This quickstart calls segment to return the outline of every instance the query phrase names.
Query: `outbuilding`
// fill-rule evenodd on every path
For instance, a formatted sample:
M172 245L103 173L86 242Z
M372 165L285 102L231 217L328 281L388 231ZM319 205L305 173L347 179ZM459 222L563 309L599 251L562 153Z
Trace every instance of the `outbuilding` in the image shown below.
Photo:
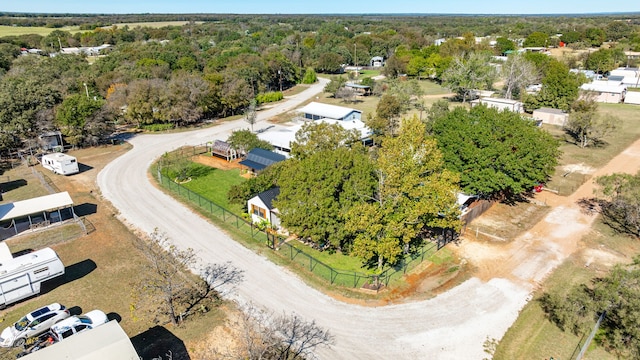
M275 163L285 160L287 158L283 155L268 150L257 148L253 148L247 155L245 159L239 162L242 165L246 166L252 173L256 174L260 172L269 166Z
M547 124L561 126L565 126L569 118L569 114L563 111L558 109L548 108L541 108L533 111L532 117L536 120L542 121L542 123Z
M272 188L260 193L248 200L248 211L252 218L252 222L257 223L267 220L272 228L278 228L280 225L280 220L277 208L273 205L273 201L277 198L280 193L280 187L274 187Z
M473 107L482 104L488 106L486 107L494 108L501 111L503 110L507 110L518 113L524 113L524 107L522 102L515 100L508 99L502 98L493 98L485 97L471 101L471 106Z
M595 94L595 101L605 103L619 103L624 102L625 96L627 91L627 87L623 85L613 85L602 82L594 81L594 82L586 84L581 85L581 90Z

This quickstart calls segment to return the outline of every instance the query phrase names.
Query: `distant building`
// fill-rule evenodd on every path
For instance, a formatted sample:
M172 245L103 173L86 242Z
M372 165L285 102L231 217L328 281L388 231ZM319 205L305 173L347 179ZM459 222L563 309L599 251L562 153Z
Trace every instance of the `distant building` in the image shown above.
M471 101L471 106L473 107L482 104L488 107L494 108L500 110L500 111L507 110L518 113L524 113L524 106L522 102L515 100L506 99L502 98L491 98L485 97Z
M569 114L563 111L558 109L548 108L541 108L533 111L532 115L534 119L540 121L545 124L555 125L560 126L565 126L568 121Z
M380 67L384 66L384 58L381 56L375 56L371 58L370 62L370 66L373 67Z
M595 101L599 102L608 103L619 103L624 102L625 96L628 88L624 85L616 84L611 84L607 82L603 81L594 81L594 82L586 84L581 85L581 90L586 92L590 92L595 95Z

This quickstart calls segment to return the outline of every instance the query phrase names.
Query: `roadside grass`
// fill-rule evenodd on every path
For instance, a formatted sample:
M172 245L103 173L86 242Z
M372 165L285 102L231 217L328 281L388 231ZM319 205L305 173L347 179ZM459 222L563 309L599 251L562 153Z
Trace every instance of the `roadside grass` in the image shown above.
M362 273L368 273L373 274L374 272L364 267L363 263L359 258L336 252L332 253L325 251L319 251L301 243L295 240L288 243L292 246L303 251L318 260L337 269L348 271L354 271Z
M574 143L572 139L558 126L544 126L553 136L561 141L561 149L563 153L555 172L546 186L551 189L558 191L560 195L568 195L572 193L581 185L591 178L591 174L567 171L564 166L579 164L596 169L604 165L640 137L640 113L637 106L625 104L599 104L599 113L618 117L620 121L616 130L603 139L603 145L582 149Z
M308 89L310 85L304 84L298 84L293 87L285 90L284 89L283 94L285 97L290 96L296 95Z
M571 355L575 356L585 341L580 336L576 336L569 332L564 332L546 318L538 300L544 292L567 294L571 286L579 284L589 284L593 278L605 275L611 264L594 261L587 267L579 252L563 262L542 284L540 289L533 294L533 299L522 310L519 316L500 342L493 358L497 360L519 358L523 359L544 358L551 356L557 359L570 359ZM582 239L587 248L597 251L606 251L630 262L633 255L640 252L640 242L630 237L615 232L599 219L594 223L593 230ZM618 358L592 343L585 358L598 359L614 359Z
M46 36L55 30L69 31L72 34L82 32L78 26L59 28L37 27L15 26L10 26L0 25L0 37L11 36L18 36L22 35L35 34L43 36Z

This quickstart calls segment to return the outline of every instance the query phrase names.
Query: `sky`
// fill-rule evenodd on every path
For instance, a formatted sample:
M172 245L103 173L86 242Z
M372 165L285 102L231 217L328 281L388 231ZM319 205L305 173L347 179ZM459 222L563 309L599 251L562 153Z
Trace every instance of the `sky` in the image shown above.
M55 13L102 13L111 14L134 13L225 13L248 14L353 14L415 13L436 14L582 14L612 12L640 12L640 1L636 0L616 1L612 2L599 0L564 1L550 0L525 1L511 0L377 0L354 0L350 1L328 0L185 0L67 0L63 1L49 0L0 0L0 12Z

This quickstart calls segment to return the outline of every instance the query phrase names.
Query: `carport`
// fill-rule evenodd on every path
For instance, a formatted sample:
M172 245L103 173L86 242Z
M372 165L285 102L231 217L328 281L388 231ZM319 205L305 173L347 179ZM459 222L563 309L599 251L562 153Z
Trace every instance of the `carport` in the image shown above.
M47 226L53 223L60 223L66 220L75 218L76 216L73 210L73 202L67 191L30 199L0 205L0 236L2 240L20 233L24 231L41 227Z

